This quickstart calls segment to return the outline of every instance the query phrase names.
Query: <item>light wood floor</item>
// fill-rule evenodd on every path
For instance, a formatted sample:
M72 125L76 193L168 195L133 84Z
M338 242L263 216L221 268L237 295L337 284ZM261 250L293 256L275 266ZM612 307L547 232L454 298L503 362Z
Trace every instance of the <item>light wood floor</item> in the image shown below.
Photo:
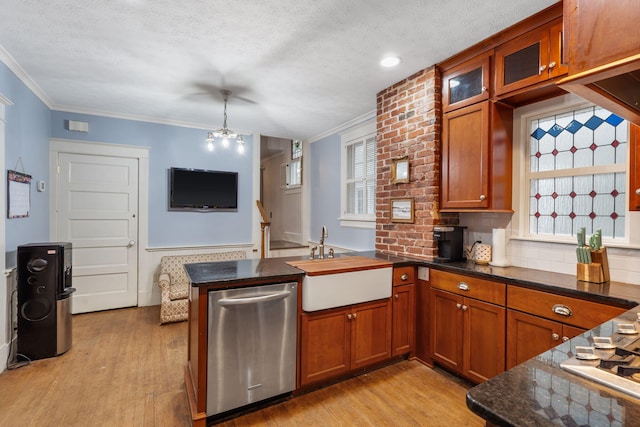
M36 361L25 367L0 374L0 426L190 426L190 420L184 388L183 367L186 360L186 322L158 326L159 306L108 311L73 316L73 347L60 357ZM466 383L438 369L433 370L416 362L406 361L315 391L221 424L225 426L311 426L315 425L332 426L483 426L483 421L468 410L465 404Z

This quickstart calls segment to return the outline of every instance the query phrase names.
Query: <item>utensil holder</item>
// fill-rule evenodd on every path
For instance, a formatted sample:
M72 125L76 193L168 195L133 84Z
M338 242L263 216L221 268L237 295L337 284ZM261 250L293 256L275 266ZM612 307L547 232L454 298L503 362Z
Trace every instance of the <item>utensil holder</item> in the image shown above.
M603 283L611 281L610 280L609 268L606 247L599 250L590 250L592 263L577 263L577 277L579 281L582 281L594 283Z

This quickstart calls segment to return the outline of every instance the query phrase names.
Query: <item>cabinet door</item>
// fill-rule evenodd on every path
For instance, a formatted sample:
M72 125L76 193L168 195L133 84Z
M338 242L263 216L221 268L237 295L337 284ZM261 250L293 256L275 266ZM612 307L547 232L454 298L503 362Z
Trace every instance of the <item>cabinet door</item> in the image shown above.
M442 149L442 196L441 209L464 208L487 208L489 203L488 193L489 185L489 100L444 114L443 122Z
M463 327L463 313L461 309L463 298L451 293L432 288L431 293L431 343L432 359L437 362L458 372L462 372L462 349Z
M574 74L582 72L636 55L640 49L640 27L638 23L638 0L618 0L614 1L606 0L563 0L565 25L569 30L565 38L565 44L568 54L570 73Z
M301 369L301 384L303 385L335 376L347 372L350 367L350 338L349 321L347 320L348 310L332 310L318 313L302 313L301 318Z
M442 82L443 111L447 112L464 106L473 104L477 102L489 99L489 90L490 74L489 69L490 57L490 53L487 53L461 64L443 73Z
M547 68L549 52L549 33L546 29L532 31L502 45L495 50L496 74L495 94L499 95L547 80L548 76Z
M389 299L384 301L361 305L354 309L348 316L351 329L351 368L356 369L391 357L391 303Z
M549 78L554 78L568 74L568 70L569 68L564 59L563 42L564 42L563 37L563 22L558 22L550 27L549 36L549 52L548 75Z
M393 286L393 299L392 342L392 356L409 353L413 351L414 347L415 333L415 288L413 284Z
M506 308L465 297L462 308L464 315L464 341L463 352L464 356L463 375L472 380L479 383L487 380L497 375L505 370L505 354Z
M630 126L630 138L629 142L630 154L629 180L630 184L629 199L629 209L635 211L640 211L640 126L632 124Z
M507 370L561 343L560 338L563 332L561 323L556 322L531 315L512 310L507 310Z

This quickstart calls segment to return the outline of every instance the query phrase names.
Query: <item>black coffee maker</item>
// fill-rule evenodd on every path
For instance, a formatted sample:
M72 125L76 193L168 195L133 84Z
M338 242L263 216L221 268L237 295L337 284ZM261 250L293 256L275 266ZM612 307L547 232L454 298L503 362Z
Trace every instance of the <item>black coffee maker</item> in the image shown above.
M461 226L434 226L434 239L438 245L438 256L433 260L436 262L451 262L464 260L463 237L463 231L465 227Z

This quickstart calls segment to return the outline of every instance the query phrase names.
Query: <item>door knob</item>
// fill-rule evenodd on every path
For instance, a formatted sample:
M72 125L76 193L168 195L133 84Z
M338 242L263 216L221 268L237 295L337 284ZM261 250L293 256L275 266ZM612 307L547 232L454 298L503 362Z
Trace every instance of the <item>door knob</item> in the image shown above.
M555 341L559 340L560 337L559 334L555 333L552 334L552 339Z
M484 195L480 195L479 199L482 201L484 201L486 198L486 196Z
M135 241L133 240L131 240L129 241L127 246L129 247L133 247L135 245Z

